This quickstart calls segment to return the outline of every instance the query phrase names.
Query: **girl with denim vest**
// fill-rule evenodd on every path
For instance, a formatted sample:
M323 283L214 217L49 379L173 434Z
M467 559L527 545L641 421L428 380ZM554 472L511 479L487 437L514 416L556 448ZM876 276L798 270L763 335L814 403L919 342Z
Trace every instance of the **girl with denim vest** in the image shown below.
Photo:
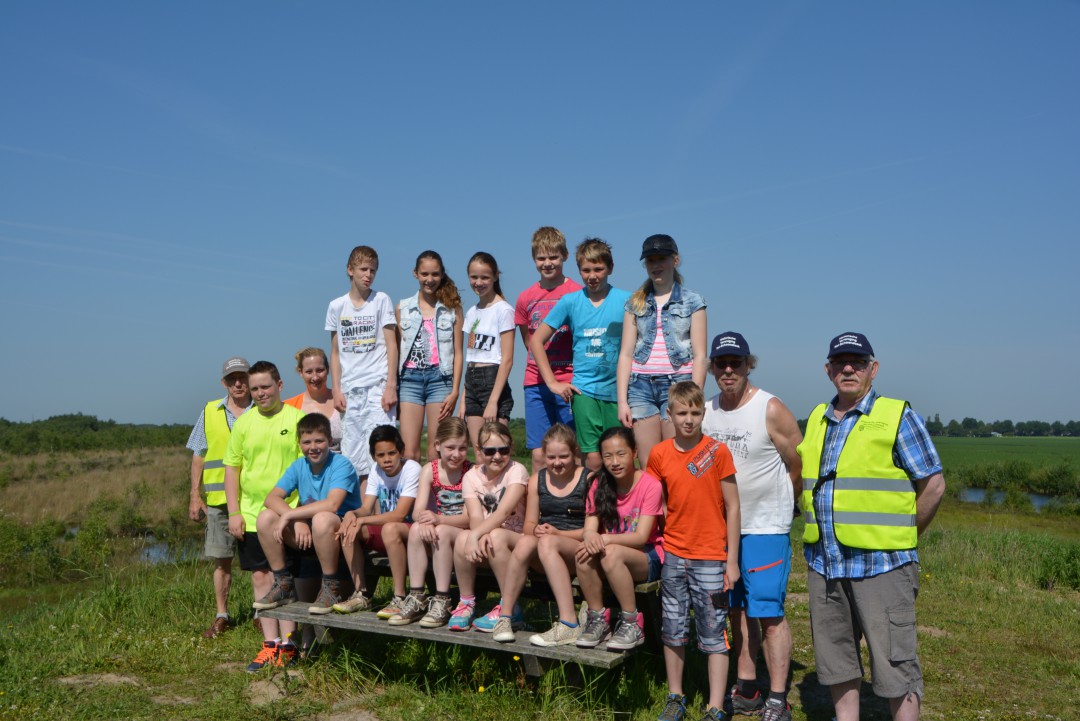
M398 398L400 429L405 445L404 457L419 461L421 435L425 417L429 431L427 458L433 461L436 457L433 431L441 420L453 414L457 402L463 362L462 343L463 316L460 297L456 286L445 272L441 256L431 249L418 255L413 273L419 284L418 294L399 302L396 313L400 334L400 365Z
M645 468L652 446L675 435L668 414L668 387L677 382L691 380L703 388L708 367L706 305L701 295L682 287L682 278L677 269L679 258L677 244L669 235L651 235L644 241L641 256L649 277L626 303L620 352L617 369L617 394L620 420L627 428L633 428L640 467Z

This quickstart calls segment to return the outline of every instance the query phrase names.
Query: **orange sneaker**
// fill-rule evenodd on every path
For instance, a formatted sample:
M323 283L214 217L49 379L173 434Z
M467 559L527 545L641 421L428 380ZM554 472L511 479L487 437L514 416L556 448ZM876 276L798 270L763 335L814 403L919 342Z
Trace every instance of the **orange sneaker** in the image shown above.
M279 650L277 644L273 641L264 641L262 648L255 658L247 667L247 672L251 673L255 673L270 665L279 665L278 660Z

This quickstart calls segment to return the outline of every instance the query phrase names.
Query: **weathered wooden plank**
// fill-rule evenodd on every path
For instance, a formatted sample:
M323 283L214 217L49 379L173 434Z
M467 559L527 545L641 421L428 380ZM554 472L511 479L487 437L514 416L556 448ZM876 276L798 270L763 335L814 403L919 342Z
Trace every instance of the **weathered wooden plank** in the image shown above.
M424 629L416 623L404 626L391 626L371 612L360 612L352 614L311 615L307 611L308 603L297 602L277 609L259 612L263 616L320 626L446 643L451 643L518 655L526 659L526 669L539 667L530 657L574 662L608 669L616 667L626 659L629 654L598 649L583 649L572 645L551 647L541 647L530 644L528 639L532 632L518 632L516 641L512 643L499 643L494 641L489 634L475 631L453 632L444 627L436 629Z

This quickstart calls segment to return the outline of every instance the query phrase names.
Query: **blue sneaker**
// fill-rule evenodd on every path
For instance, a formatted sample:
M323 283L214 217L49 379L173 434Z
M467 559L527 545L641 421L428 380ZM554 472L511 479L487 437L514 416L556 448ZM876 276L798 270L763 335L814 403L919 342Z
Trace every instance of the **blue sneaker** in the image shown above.
M497 604L489 613L473 621L472 626L475 630L487 633L493 632L495 625L502 614L502 604ZM511 622L511 626L513 630L523 630L525 625L523 612L519 605L515 605L514 610L510 618Z
M475 605L471 603L459 603L450 616L448 623L448 629L451 631L467 631L470 627L475 611Z
M682 695L670 693L667 697L664 708L657 718L657 721L683 721L686 710L686 697Z

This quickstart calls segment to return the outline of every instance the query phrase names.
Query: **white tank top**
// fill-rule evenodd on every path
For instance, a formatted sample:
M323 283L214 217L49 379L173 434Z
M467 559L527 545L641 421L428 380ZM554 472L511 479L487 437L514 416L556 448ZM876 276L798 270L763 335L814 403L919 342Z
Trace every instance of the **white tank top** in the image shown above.
M774 396L758 388L753 398L744 406L733 411L723 411L720 406L720 393L712 398L707 405L703 425L703 433L726 444L734 460L740 504L742 534L786 534L790 532L794 505L793 489L786 465L767 432L766 419L767 404Z

